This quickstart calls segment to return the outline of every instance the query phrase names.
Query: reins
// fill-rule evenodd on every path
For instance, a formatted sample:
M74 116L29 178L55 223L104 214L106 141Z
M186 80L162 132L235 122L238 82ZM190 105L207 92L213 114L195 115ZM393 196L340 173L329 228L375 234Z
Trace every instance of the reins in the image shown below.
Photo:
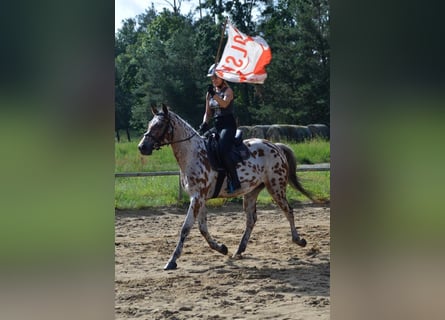
M192 138L196 135L198 134L195 131L193 134L186 138L179 140L166 143L161 143L159 146L159 148L166 145L170 145L182 142L184 142L191 139ZM173 126L172 129L173 131Z

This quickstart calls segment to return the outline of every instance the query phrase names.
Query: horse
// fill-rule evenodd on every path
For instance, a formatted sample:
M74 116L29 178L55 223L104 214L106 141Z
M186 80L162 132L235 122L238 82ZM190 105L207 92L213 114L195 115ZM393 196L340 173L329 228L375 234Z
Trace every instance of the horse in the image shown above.
M199 230L211 248L224 255L228 255L228 248L223 244L218 243L210 234L207 227L207 216L206 201L212 197L215 189L218 172L213 169L209 161L204 138L188 123L164 105L162 105L162 112L152 105L153 118L149 122L148 127L137 147L142 155L151 155L154 149L157 150L166 145L170 145L180 169L181 185L190 197L190 203L175 250L166 264L163 270L172 270L177 268L177 260L181 255L184 243L196 219L198 220ZM286 188L288 183L313 201L318 202L300 183L296 175L296 160L293 151L286 145L255 138L243 140L250 152L250 157L237 165L237 170L242 187L231 194L222 187L217 197L224 198L243 196L243 207L246 217L246 227L237 250L233 256L235 258L241 258L241 254L245 251L252 231L257 220L256 203L259 194L265 187L274 200L283 211L290 225L292 241L301 247L305 247L308 242L298 234L295 226L293 210L290 206L286 197Z

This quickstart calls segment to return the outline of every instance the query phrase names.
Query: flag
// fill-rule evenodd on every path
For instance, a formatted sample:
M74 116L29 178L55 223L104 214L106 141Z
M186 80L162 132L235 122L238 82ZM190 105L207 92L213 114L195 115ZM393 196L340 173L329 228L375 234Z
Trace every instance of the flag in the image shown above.
M264 39L258 36L254 37L248 36L242 33L236 28L228 23L228 39L221 58L215 70L217 76L231 82L240 83L250 83L263 84L267 76L265 67L270 63L272 56L270 48Z

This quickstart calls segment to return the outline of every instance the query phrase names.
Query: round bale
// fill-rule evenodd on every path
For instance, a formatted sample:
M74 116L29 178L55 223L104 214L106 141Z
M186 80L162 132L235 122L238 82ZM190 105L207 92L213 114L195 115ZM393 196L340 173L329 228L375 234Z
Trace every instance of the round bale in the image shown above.
M300 142L302 142L306 140L310 140L312 137L312 136L311 132L307 126L295 125L290 125L291 136L293 141Z
M252 137L251 133L252 129L252 127L250 126L239 126L238 129L242 131L243 135L243 139L248 139Z
M307 126L311 132L313 137L315 138L316 137L328 140L330 139L330 131L328 127L326 125L322 124L310 124Z
M273 124L275 125L271 125L266 134L266 138L274 142L287 141L291 141L293 140L292 133L292 125L282 124Z
M266 135L268 128L269 130L270 125L254 125L250 133L251 136L255 138L266 139Z

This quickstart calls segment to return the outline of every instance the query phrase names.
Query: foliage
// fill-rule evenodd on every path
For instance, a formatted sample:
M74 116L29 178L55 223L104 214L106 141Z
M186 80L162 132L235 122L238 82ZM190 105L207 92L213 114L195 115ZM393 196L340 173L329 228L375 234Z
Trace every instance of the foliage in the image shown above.
M268 43L272 49L273 59L268 69L268 79L264 87L263 99L259 106L251 109L250 112L254 114L254 120L258 123L266 124L279 123L288 123L303 124L318 123L329 124L329 48L328 44L329 28L328 5L327 0L280 0L276 8L272 7L267 8L268 18L260 27L267 36Z
M171 106L196 128L201 121L204 110L204 98L208 80L205 75L208 68L214 62L221 35L221 26L224 16L229 16L231 21L243 32L252 35L261 34L272 49L273 59L268 68L268 78L263 86L243 84L233 84L236 100L236 114L239 125L283 123L296 124L322 123L329 125L329 8L327 0L281 0L275 1L261 0L239 1L239 0L202 1L201 9L206 8L210 14L196 20L181 14L179 10L156 12L153 6L133 19L127 19L115 35L115 129L130 129L143 130L150 116L149 109L151 104L164 102ZM257 18L253 12L261 12Z

